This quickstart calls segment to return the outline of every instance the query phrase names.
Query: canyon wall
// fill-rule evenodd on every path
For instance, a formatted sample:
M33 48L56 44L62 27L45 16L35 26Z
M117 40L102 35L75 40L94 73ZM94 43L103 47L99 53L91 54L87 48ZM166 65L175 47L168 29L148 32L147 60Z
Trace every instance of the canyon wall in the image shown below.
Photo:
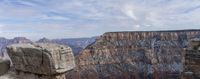
M184 69L183 66L184 54L185 50L184 49L188 47L188 41L191 39L200 37L200 30L177 30L173 31L153 31L139 32L141 31L135 32L109 32L104 34L99 38L96 41L96 42L86 47L80 54L76 56L76 62L77 66L71 71L66 74L66 78L69 79L180 79L181 75L181 73Z
M196 39L191 39L190 42L189 46L186 50L185 48L185 54L184 59L185 57L184 64L184 68L183 79L200 79L200 39L198 38L194 38Z

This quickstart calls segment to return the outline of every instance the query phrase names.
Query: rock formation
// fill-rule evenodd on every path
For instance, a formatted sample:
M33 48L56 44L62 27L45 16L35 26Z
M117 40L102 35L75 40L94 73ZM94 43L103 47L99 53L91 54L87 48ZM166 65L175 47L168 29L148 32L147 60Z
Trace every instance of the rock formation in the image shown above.
M14 44L7 47L7 51L13 63L14 69L17 75L16 79L65 79L65 73L70 70L74 68L75 66L74 57L71 48L69 47L61 46L63 45L51 44L38 43L36 44Z
M67 79L180 79L180 75L183 70L184 49L188 47L188 40L189 40L195 37L199 37L200 35L200 30L177 30L173 31L164 31L130 32L109 32L104 34L99 38L96 41L96 42L90 45L83 50L83 52L76 56L76 63L77 65L75 69L71 71L66 74Z
M44 37L42 38L35 42L38 43L53 43L51 40Z
M185 68L184 73L184 78L182 79L200 79L200 39L198 38L194 38L196 39L191 39L190 42L189 46L186 50L185 55L185 61L184 70Z
M0 76L6 73L6 71L7 73L10 67L10 61L1 57L0 58Z

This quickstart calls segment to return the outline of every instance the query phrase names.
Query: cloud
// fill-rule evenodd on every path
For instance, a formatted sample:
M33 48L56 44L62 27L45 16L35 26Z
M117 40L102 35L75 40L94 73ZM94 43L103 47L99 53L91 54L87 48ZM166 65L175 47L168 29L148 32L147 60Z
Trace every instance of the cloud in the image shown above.
M169 0L171 1L165 0L158 0L152 1L144 0L144 1L140 3L126 4L122 8L123 10L125 15L132 18L136 25L139 25L143 27L147 27L152 26L152 29L157 29L155 30L164 29L162 30L171 29L176 29L189 28L189 27L185 25L189 25L192 26L191 29L194 28L198 28L196 24L198 23L196 21L200 19L196 14L195 16L196 12L197 14L200 13L200 11L198 11L200 4L199 6L200 1L194 0L190 1L184 0L186 1L180 0ZM190 14L194 12L195 14ZM179 28L174 28L174 27L178 27Z
M133 7L126 5L123 12L129 17L135 20L137 20L137 18L134 11Z
M69 1L63 0L5 0L0 1L0 23L5 26L2 27L2 31L1 36L11 37L20 36L26 36L32 38L47 37L51 38L74 37L80 37L100 35L101 34L108 31L125 31L148 30L160 30L183 29L200 29L200 24L199 22L200 18L199 13L200 15L200 1L198 0L138 0L67 0Z
M39 19L48 20L70 20L70 18L61 16L57 16L53 15L55 16L42 15L39 17L38 16Z

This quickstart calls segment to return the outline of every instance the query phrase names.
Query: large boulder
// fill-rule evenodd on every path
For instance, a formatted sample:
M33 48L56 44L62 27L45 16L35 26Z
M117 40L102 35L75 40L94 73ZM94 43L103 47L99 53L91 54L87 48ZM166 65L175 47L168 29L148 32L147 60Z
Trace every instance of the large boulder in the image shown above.
M10 61L2 58L0 56L0 76L4 74L9 70L10 66Z
M57 74L64 73L69 70L73 69L75 66L74 57L71 48L69 47L64 46L55 44L39 43L35 43L37 44L14 44L7 47L7 50L10 57L14 66L14 69L18 71L26 72L35 74L48 75L52 75Z

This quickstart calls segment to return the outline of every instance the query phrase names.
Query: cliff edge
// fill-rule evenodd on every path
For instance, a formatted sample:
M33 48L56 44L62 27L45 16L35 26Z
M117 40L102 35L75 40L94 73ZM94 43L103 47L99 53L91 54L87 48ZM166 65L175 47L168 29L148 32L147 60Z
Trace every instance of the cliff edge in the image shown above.
M77 67L72 71L68 72L66 76L67 78L68 79L179 79L180 77L181 72L184 70L183 65L184 53L184 49L188 47L188 40L189 40L196 37L200 37L200 30L177 30L173 31L150 31L144 32L140 31L136 32L109 32L104 34L99 38L96 41L96 42L90 45L81 53L76 57Z

